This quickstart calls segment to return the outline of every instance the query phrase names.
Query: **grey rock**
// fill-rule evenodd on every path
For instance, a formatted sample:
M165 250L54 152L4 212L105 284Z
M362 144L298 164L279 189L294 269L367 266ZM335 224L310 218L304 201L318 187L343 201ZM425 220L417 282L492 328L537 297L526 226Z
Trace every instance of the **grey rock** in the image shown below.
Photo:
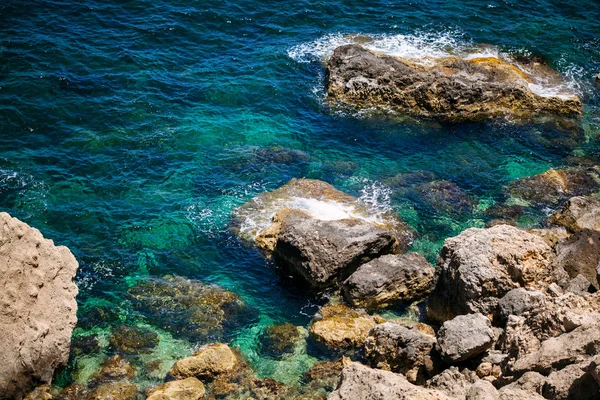
M433 288L435 271L423 256L416 253L397 255L384 255L360 266L344 283L342 287L342 293L346 302L355 307L377 308L384 307L397 302L406 302L421 298L430 293Z
M494 333L489 319L483 315L478 313L458 316L451 320L444 323L438 332L438 344L441 355L446 362L453 363L463 361L482 353L493 345L494 341Z
M510 315L520 316L524 313L533 309L541 307L545 301L545 295L539 291L523 288L517 288L510 291L500 299L498 303L500 316L503 320L507 319Z
M281 228L273 253L274 259L287 273L301 278L313 288L322 288L334 285L349 276L362 264L382 255L393 252L396 240L391 231L376 226L362 219L345 219L329 221L315 219L304 213L298 212L288 216Z
M426 382L425 387L443 392L454 398L464 398L472 385L479 380L476 373L465 369L460 372L457 367L453 366L444 370Z
M562 369L557 371L553 371L547 378L542 390L542 396L548 399L563 400L585 400L600 399L600 387L591 374L585 370L589 364L589 361L581 364L577 364L569 365Z
M565 204L561 210L551 215L549 219L551 223L562 226L573 232L577 232L586 229L600 231L600 199L588 196L577 196L569 199Z
M500 397L500 395L494 386L489 382L485 380L481 380L474 383L469 389L466 395L465 400L498 400Z
M600 286L597 279L597 273L596 269L600 260L600 231L593 231L588 229L584 229L557 243L555 249L557 254L554 263L555 268L561 268L565 270L570 278L575 278L580 274L588 280L596 289L600 289Z
M77 306L75 298L78 292L76 285L72 281L78 268L78 263L68 248L54 245L52 241L44 238L40 232L6 213L0 213L0 265L2 269L0 276L0 338L0 398L20 399L37 384L50 382L56 368L67 363L72 332L77 322L76 314Z
M551 262L553 255L551 248L540 237L507 225L499 225L487 229L471 228L464 231L458 236L447 239L438 257L436 272L438 277L436 286L428 302L427 317L440 323L457 315L479 312L496 319L498 300L511 290L520 287L528 287L541 290L553 281Z
M584 296L590 293L590 291L595 291L594 286L588 279L581 274L578 274L576 277L568 281L565 287L565 291L573 293L582 296Z

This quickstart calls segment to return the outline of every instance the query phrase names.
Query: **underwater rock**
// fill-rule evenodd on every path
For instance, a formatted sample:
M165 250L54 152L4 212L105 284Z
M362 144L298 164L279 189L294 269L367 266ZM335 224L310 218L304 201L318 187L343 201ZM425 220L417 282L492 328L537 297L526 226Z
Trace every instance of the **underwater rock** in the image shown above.
M296 344L300 338L300 332L296 326L290 323L283 323L281 324L268 326L264 331L260 339L262 354L278 359L287 353L292 353Z
M113 307L106 305L90 305L85 304L78 309L78 321L77 326L84 329L89 330L95 328L102 328L117 323L120 319L118 313Z
M84 385L78 384L71 384L60 391L55 400L86 400L88 391Z
M378 325L371 330L365 342L365 356L371 366L376 368L404 374L411 383L423 384L426 379L434 374L434 363L431 352L435 348L436 340L433 329L425 324L416 323L412 325L402 325L392 322L387 322Z
M311 336L318 342L326 345L329 349L337 351L350 350L361 347L364 343L371 329L377 325L377 322L384 322L379 318L370 316L364 311L351 309L344 305L333 305L322 307L311 326L309 331Z
M255 154L258 160L266 163L287 164L297 162L307 161L310 160L310 156L306 153L302 151L294 149L290 149L279 146L273 146L266 148L260 148L256 150Z
M351 359L344 357L337 360L320 362L314 365L307 371L303 375L302 379L306 386L305 392L319 393L319 391L330 392L335 389L339 381L339 376L344 367L345 367L351 363Z
M360 265L381 255L393 252L395 245L395 237L389 230L378 227L371 223L361 219L355 218L327 221L315 219L303 211L293 210L285 210L277 214L277 218L283 220L273 253L274 260L289 274L302 279L311 287L317 289L332 286L340 282L354 272Z
M453 320L445 321L437 333L437 341L442 358L448 363L457 363L468 359L482 353L494 344L494 333L489 319L480 313L456 316Z
M371 209L354 197L338 190L326 182L307 179L294 179L278 189L258 195L237 209L233 211L231 230L242 239L258 246L268 254L272 252L277 242L286 213L276 215L283 210L297 210L305 213L315 220L321 221L352 220L359 219L376 227L389 231L396 238L396 247L401 251L405 251L415 238L415 233L406 223L390 212L381 212Z
M131 382L125 381L119 381L117 382L111 382L98 386L87 395L87 400L137 400L137 386Z
M111 348L119 353L128 354L136 354L147 353L157 346L159 342L159 338L157 333L147 328L121 325L121 326L112 329L109 341Z
M6 213L0 213L0 263L2 270L0 277L0 285L2 292L0 299L0 338L0 398L13 399L20 399L37 385L50 382L56 368L66 363L68 359L72 332L76 324L77 304L75 298L79 290L73 282L78 267L78 263L69 249L63 246L55 246L52 240L45 239L40 232Z
M566 202L562 209L558 211L549 217L549 222L555 225L564 226L569 232L577 232L586 229L600 231L600 199L592 197L585 197L577 196L570 199Z
M51 387L48 383L43 385L39 386L29 393L24 399L25 400L51 400L53 397L50 392L51 391Z
M419 185L417 189L419 200L437 212L452 215L461 215L470 214L473 210L473 206L476 202L471 198L457 185L452 182L441 180L426 183Z
M161 279L154 278L141 280L137 285L130 288L128 292L134 307L146 317L149 322L170 332L177 337L182 337L203 343L216 340L221 340L237 328L251 322L255 319L256 314L253 310L246 306L240 297L234 293L213 285L208 285L198 281L175 276L166 276Z
M205 387L201 381L194 377L190 377L185 379L168 382L164 384L154 388L147 393L147 400L199 400L203 398L205 394Z
M130 379L134 378L136 374L136 370L132 363L128 360L119 355L115 355L108 358L103 362L99 371L90 378L89 386L92 387L111 382L113 382L125 379Z
M515 180L507 186L506 192L514 198L521 200L532 206L539 207L556 207L571 197L576 196L581 196L590 194L600 189L600 183L594 179L592 172L580 169L566 170L557 170L551 169L541 174Z
M205 346L193 355L189 357L180 360L175 363L170 371L170 375L177 379L182 379L190 377L194 377L212 379L218 375L232 371L238 363L238 358L230 348L225 344L216 343Z
M76 357L84 355L92 355L97 354L100 350L100 345L97 334L93 334L91 335L77 335L72 338L71 349L71 353Z
M560 96L542 96L533 92L530 87L533 79L512 63L493 57L477 58L466 60L453 57L443 58L428 58L423 60L405 59L372 52L358 45L344 45L336 48L327 66L328 95L330 99L361 107L384 107L419 117L429 117L454 121L467 121L508 116L520 118L546 114L555 114L567 116L580 116L582 112L582 101L578 96L571 94Z
M551 248L539 237L507 225L499 225L488 229L471 228L464 231L458 236L446 239L438 257L436 272L438 278L436 286L428 302L427 318L441 323L458 315L479 312L494 319L497 309L498 300L511 290L519 287L544 288L554 280L551 265L553 254Z
M497 220L516 221L523 213L523 207L518 205L510 205L499 203L501 204L496 204L489 208L484 211L485 215Z
M400 255L384 255L360 266L342 285L342 294L345 301L353 307L380 308L399 302L407 302L421 298L430 293L435 283L434 279L435 271L423 256L416 253L409 253Z

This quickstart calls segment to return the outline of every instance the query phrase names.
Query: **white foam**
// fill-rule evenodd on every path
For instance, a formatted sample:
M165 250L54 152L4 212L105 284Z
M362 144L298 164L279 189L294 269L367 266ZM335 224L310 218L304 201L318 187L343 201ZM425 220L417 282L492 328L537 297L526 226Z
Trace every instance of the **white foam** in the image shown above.
M358 217L355 212L355 208L333 201L324 201L316 199L295 197L286 205L290 208L302 210L317 219L327 221L345 219L353 217Z

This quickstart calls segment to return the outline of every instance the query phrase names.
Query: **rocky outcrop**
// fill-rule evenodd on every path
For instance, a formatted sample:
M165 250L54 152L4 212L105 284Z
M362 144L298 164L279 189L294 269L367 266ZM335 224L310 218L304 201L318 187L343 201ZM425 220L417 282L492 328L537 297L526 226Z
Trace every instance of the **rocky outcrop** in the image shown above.
M193 376L182 380L168 382L153 389L147 394L147 400L199 400L203 398L205 394L205 388L202 382Z
M216 343L204 347L192 356L177 361L173 366L170 372L171 376L177 379L184 379L189 377L206 378L210 379L214 378L218 375L232 371L238 363L238 358L230 348L226 344Z
M372 309L385 307L398 302L407 302L424 297L433 289L435 270L422 255L415 253L398 255L385 255L360 266L342 285L342 294L346 302L355 307L363 307Z
M567 201L561 210L553 214L549 219L551 223L562 226L571 232L578 232L585 229L596 231L600 231L600 199L593 197L586 197L578 196L572 198Z
M539 237L507 225L499 225L488 229L471 228L464 231L458 236L447 239L438 257L436 272L438 277L437 284L429 300L427 312L427 318L441 323L458 315L479 312L492 318L497 318L498 300L511 290L520 287L545 288L553 279L551 263L553 255L550 247Z
M456 121L475 120L504 116L527 117L545 113L578 116L582 114L582 101L576 96L540 96L530 89L531 77L513 64L495 57L476 58L467 60L454 57L420 60L399 58L376 53L357 45L345 45L336 48L327 65L328 94L331 99L360 107L383 107L420 117L430 117Z
M67 363L72 331L77 321L76 317L77 305L75 300L78 290L73 280L79 265L67 247L53 245L52 241L44 238L40 232L6 213L0 213L0 265L2 269L0 276L0 343L0 398L20 399L37 384L51 381L55 368Z
M444 322L437 335L437 341L440 353L444 360L449 363L457 363L466 360L483 352L491 347L494 341L494 333L489 319L480 313L475 314L461 315L451 320Z
M588 291L587 287L593 285L597 291L600 287L597 278L597 268L600 263L600 231L595 231L587 229L583 229L569 237L558 242L555 248L557 254L553 264L556 269L560 268L566 272L571 279L582 276L585 280L583 291Z

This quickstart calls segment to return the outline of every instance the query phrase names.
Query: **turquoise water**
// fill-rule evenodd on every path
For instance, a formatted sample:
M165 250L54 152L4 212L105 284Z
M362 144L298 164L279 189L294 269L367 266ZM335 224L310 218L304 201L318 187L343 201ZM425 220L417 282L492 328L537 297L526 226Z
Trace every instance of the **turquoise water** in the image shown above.
M471 226L484 226L488 219L484 210L503 200L502 187L515 179L571 164L575 156L599 161L600 95L592 80L600 70L600 4L594 0L585 0L572 4L548 0L533 2L499 1L369 1L252 1L25 1L4 0L0 10L0 209L40 229L46 237L70 248L81 264L78 276L80 317L99 303L119 313L103 326L79 325L75 335L100 334L101 354L73 359L72 370L91 371L109 351L106 342L112 325L143 325L155 330L161 338L158 348L135 360L141 365L155 357L168 361L189 354L197 344L215 338L194 339L157 325L149 313L134 307L127 291L145 278L173 274L220 286L240 295L253 314L219 338L238 346L262 375L292 382L319 357L301 348L280 362L260 355L258 338L265 325L287 321L305 327L321 301L280 281L276 269L256 250L243 246L227 229L232 210L259 193L279 187L293 177L320 178L381 208L392 208L418 231L420 238L413 246L433 261L443 239ZM508 121L453 125L409 122L330 109L324 101L324 69L321 62L349 33L375 36L384 50L400 54L446 52L480 43L494 44L501 52L543 56L585 100L585 114L579 130L564 131L551 124L526 125ZM394 175L427 170L437 178L453 182L476 204L466 213L437 212L416 196L394 187ZM537 224L545 210L528 209L520 221L524 226ZM167 367L139 378L148 384L161 380Z

